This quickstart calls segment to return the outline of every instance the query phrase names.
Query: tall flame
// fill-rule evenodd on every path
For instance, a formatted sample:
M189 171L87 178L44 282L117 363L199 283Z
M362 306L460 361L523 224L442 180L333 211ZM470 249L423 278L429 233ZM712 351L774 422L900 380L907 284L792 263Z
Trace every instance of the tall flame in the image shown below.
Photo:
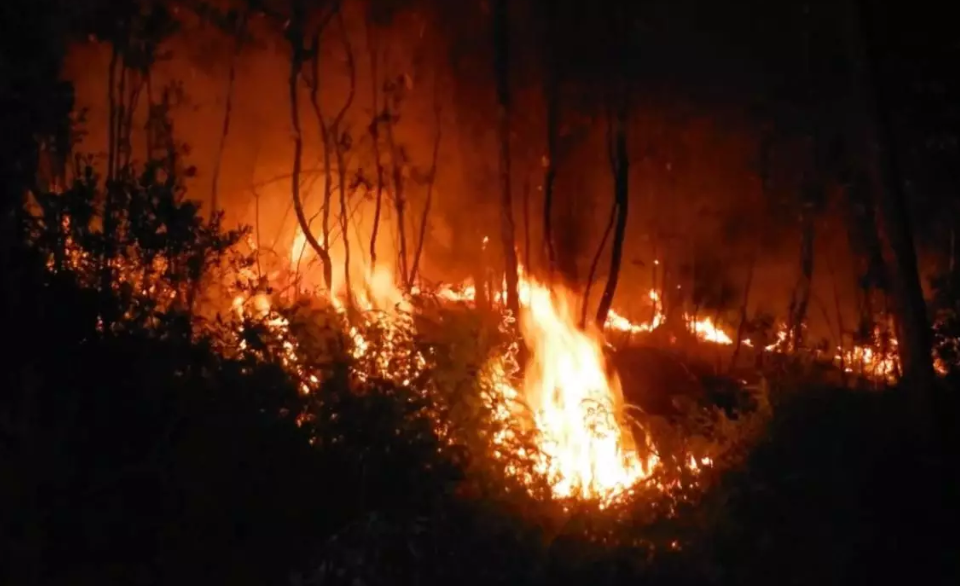
M599 332L588 333L579 329L567 294L528 280L526 305L521 309L520 325L529 353L523 380L523 393L530 408L542 439L541 446L545 459L543 467L557 497L574 497L607 498L625 490L650 473L657 462L654 456L642 461L633 445L629 433L623 429L618 419L622 398L619 379L615 373L608 374Z

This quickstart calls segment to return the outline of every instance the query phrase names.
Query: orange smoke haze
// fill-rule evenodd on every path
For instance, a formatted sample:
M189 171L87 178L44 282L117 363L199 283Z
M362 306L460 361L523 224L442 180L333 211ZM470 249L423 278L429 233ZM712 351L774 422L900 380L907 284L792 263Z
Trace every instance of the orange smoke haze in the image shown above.
M408 258L413 256L427 194L436 132L442 129L420 273L430 281L462 282L481 255L477 244L484 234L497 233L495 105L492 89L484 85L490 72L459 68L449 52L459 31L438 24L435 16L413 12L395 14L391 26L368 27L362 2L345 2L345 32L330 24L322 40L319 106L329 120L345 104L350 88L344 38L348 38L356 69L354 99L341 127L351 145L347 158L348 176L376 177L370 129L375 87L382 89L384 80L396 80L404 93L393 140L403 148ZM646 294L667 271L670 282L683 282L681 267L704 250L718 257L737 296L746 278L748 257L759 256L749 308L784 315L796 279L800 238L795 222L771 220L755 177L756 135L743 115L730 108L697 103L676 94L669 99L640 99L631 136L631 206L624 261L615 307L629 318L648 312ZM190 196L210 206L214 172L220 159L218 198L229 222L255 225L258 246L284 256L294 242L296 221L290 199L293 140L288 90L289 48L277 26L261 16L251 23L254 39L235 54L234 41L182 9L183 30L160 49L170 56L155 65L134 117L134 159L145 158L147 101L159 102L164 86L181 81L185 99L172 111L176 137L190 146L189 163L196 166L199 174L189 181ZM555 231L570 250L562 274L574 288L581 289L607 220L612 193L603 117L567 105L560 131L563 158L557 162ZM513 154L516 237L522 260L535 275L544 267L541 223L545 125L539 78L527 68L515 84ZM825 219L818 233L810 332L822 337L836 330L833 302L835 289L850 325L856 291L844 233L838 221ZM98 153L106 149L108 43L91 40L73 47L63 73L76 84L77 105L87 110L83 151ZM323 154L307 87L300 85L299 109L304 141L302 191L308 218L318 213L324 189ZM350 223L347 235L357 267L369 262L374 194L362 188L348 202ZM396 269L398 235L391 190L386 191L376 257L389 270ZM335 257L342 258L338 197L333 196L331 241ZM219 154L231 64L235 66L229 133ZM602 284L608 268L609 245L599 261L596 280ZM729 331L735 312L712 317ZM485 63L486 47L479 47L468 63ZM376 93L379 108L385 99L382 91ZM494 262L501 247L493 243ZM319 234L319 218L311 226ZM371 81L374 64L378 82Z

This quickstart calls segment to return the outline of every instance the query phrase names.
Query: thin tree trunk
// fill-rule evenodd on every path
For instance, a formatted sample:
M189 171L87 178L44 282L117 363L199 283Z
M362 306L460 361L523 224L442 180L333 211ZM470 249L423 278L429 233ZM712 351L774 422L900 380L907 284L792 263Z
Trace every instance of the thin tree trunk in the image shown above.
M855 77L854 90L858 95L863 118L859 127L871 152L867 166L876 200L882 245L893 279L899 356L905 384L913 389L916 400L917 415L922 434L928 432L928 421L932 414L934 373L932 364L931 335L919 274L910 219L905 202L898 158L893 144L884 93L876 69L876 39L871 38L866 3L858 0L848 0L847 7L848 46Z
M846 387L846 364L844 339L845 331L845 327L841 309L841 305L839 291L837 285L836 274L833 268L833 265L828 258L826 264L831 281L833 296L838 327L838 343L840 351L839 354L840 359L841 385Z
M141 93L145 83L145 76L137 73L136 84L130 94L129 100L124 109L125 116L121 123L119 138L120 145L123 145L123 161L121 167L125 167L130 165L132 158L132 144L133 118L138 106ZM122 95L120 99L125 99Z
M547 153L545 164L543 211L542 218L548 275L552 279L556 269L556 255L553 238L553 221L554 186L556 174L557 149L558 101L556 85L551 82L545 89L545 98L547 105ZM549 77L554 73L548 72Z
M350 274L351 257L350 253L349 226L349 211L347 203L347 185L346 178L345 159L342 146L338 140L335 146L338 170L339 195L340 213L340 222L341 236L343 241L344 255L344 281L348 296L348 300L352 303L353 296L353 292Z
M117 133L117 101L115 93L116 77L116 71L119 59L119 50L117 47L117 39L112 44L112 49L107 81L108 87L108 108L109 112L108 129L108 145L107 180L108 184L114 178L115 172Z
M591 290L594 282L600 259L614 227L618 209L618 204L614 200L610 213L608 221L603 233L601 241L595 254L592 260L584 292L584 296L581 304L580 327L582 329L586 327L587 315Z
M119 175L123 167L121 162L124 149L124 139L123 134L126 106L125 100L126 90L127 74L128 70L126 62L127 57L125 53L120 60L120 73L117 93L118 99L116 119L115 121L116 129L114 137L116 141L114 154L115 162L115 172Z
M791 326L790 335L792 352L796 352L801 348L803 341L803 326L805 322L810 300L814 262L814 245L815 229L812 209L803 211L800 262L800 278L794 293L794 299L791 305Z
M499 106L498 115L498 130L500 146L500 209L501 241L505 263L507 307L515 317L519 315L518 276L518 262L515 244L515 229L511 188L510 134L511 114L509 75L509 31L508 4L507 0L496 0L494 10L494 23L493 28L495 56L495 71Z
M533 270L531 262L531 244L530 221L530 188L529 181L525 181L523 191L523 198L522 202L523 210L524 238L524 269L529 272Z
M744 334L748 320L748 310L749 296L752 288L757 258L755 253L751 255L747 276L744 287L744 292L740 310L740 318L736 335L736 340L729 367L727 372L732 372L736 367L737 360L740 352Z
M303 8L302 2L295 2L294 13L288 32L288 38L292 47L291 64L288 85L291 118L294 134L294 157L291 178L291 192L294 209L301 231L322 262L325 284L329 290L332 286L332 266L328 250L318 242L312 232L303 208L300 192L300 178L302 166L303 143L299 112L298 81L302 67L304 54L302 30ZM325 233L324 244L329 243ZM314 79L314 86L318 85L318 81Z
M545 82L543 86L543 97L546 108L546 139L547 153L544 161L543 202L542 218L544 247L546 254L547 273L551 282L556 270L556 254L553 238L553 216L554 188L558 155L559 95L557 62L554 53L555 43L559 42L556 34L557 4L554 0L545 0L546 37L544 47L544 60Z
M351 257L349 235L349 209L347 203L347 172L344 154L346 147L341 135L341 125L355 98L356 88L356 72L354 56L342 13L339 7L335 7L335 13L346 53L349 76L349 91L345 102L335 118L331 126L332 134L332 145L335 149L337 161L339 190L340 220L344 251L344 280L348 296L348 300L352 305L353 297L353 291L350 274Z
M621 96L617 99L625 101L617 106L616 120L612 123L613 129L611 162L614 179L614 188L617 213L610 268L606 285L601 297L596 317L596 325L602 329L607 319L617 287L622 260L628 213L629 195L628 179L629 171L626 130L627 118L625 98Z
M103 240L104 244L100 261L100 292L102 296L100 316L105 328L112 326L116 317L115 304L108 300L112 293L113 281L113 269L112 262L117 253L118 244L117 239L116 203L117 193L116 180L118 172L119 146L120 140L119 133L122 122L123 79L125 70L125 58L116 45L119 41L115 39L108 78L110 118L109 123L108 168L107 180L104 192L103 212ZM120 89L117 88L117 67L120 67Z
M379 57L379 46L373 29L374 23L368 20L367 29L368 46L370 53L370 62L372 97L372 109L374 118L370 128L372 139L374 159L376 174L376 190L374 215L369 247L371 262L370 266L371 272L376 268L377 254L376 249L382 210L384 179L384 170L380 150L380 140L379 127L381 115L378 100L379 91L378 87L379 83L378 71Z
M246 17L245 13L238 19L234 51L231 58L227 82L223 121L217 153L214 163L211 191L211 218L215 216L219 208L218 193L218 186L221 166L227 138L229 133L232 110L234 88L236 75L236 64L241 48L241 39L243 32Z
M311 45L311 65L312 83L310 87L310 103L318 123L323 150L324 166L324 182L321 229L322 245L325 251L325 255L319 255L323 269L325 286L333 294L332 260L329 254L329 247L331 242L329 221L332 198L332 182L329 131L321 109L318 96L319 88L319 74L320 36L325 24L314 33ZM296 183L299 187L299 178Z
M437 128L433 148L431 169L427 187L425 202L420 224L417 245L413 259L410 274L410 286L412 287L417 277L420 261L424 247L427 223L432 203L432 198L438 164L439 151L441 142L442 132L441 110L439 103L439 96L435 87L435 116Z
M406 163L403 159L401 150L397 146L394 138L393 127L393 114L388 109L385 121L387 138L391 154L392 176L394 191L394 208L397 215L398 261L401 281L405 287L409 287L410 280L409 275L406 230L406 207L403 168Z

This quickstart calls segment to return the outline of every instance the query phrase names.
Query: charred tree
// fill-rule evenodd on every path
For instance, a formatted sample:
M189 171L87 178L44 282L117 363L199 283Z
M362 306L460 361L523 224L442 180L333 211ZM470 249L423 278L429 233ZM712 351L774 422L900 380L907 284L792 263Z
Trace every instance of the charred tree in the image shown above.
M586 326L590 295L593 284L594 283L602 254L605 249L617 219L619 206L617 201L615 200L611 208L607 224L604 230L600 243L592 260L588 274L581 306L580 327L585 328Z
M608 132L611 136L609 145L611 170L614 180L614 197L616 204L616 220L614 230L609 273L605 287L600 300L595 320L598 327L602 329L610 311L618 283L622 260L628 213L629 193L628 181L629 175L629 166L627 146L627 105L625 96L620 95L615 113L609 114L612 118Z
M373 117L369 130L371 136L376 176L374 215L369 246L371 272L375 269L377 261L377 254L376 249L382 211L384 184L384 167L380 149L380 137L379 126L381 114L379 103L379 45L376 33L374 29L376 25L371 14L367 22L367 42L370 55L371 98Z
M805 323L811 297L815 255L814 254L815 222L813 204L806 200L802 202L801 219L800 266L800 274L791 299L789 315L790 323L790 348L794 353L801 348L803 343L803 327Z
M853 72L853 90L859 102L854 109L862 114L856 129L869 149L865 167L875 199L881 243L893 286L899 357L905 383L913 389L922 432L927 433L927 420L931 415L934 375L932 363L930 323L921 285L911 224L906 204L898 157L892 139L889 116L883 87L877 72L877 40L873 38L867 3L860 0L850 0L844 3L847 44Z
M406 151L395 140L393 126L398 119L395 107L387 104L381 121L385 124L387 142L391 155L391 169L393 189L393 202L396 215L398 246L398 265L401 281L405 287L410 288L410 278L406 228L406 214L405 171L407 163ZM398 102L397 96L401 86L395 81L387 82L388 101Z
M215 215L219 209L218 188L221 165L226 143L230 128L237 63L243 44L247 14L245 11L240 13L236 20L235 30L234 49L231 56L225 93L224 114L219 142L212 172L211 201L211 218Z
M352 141L348 133L341 131L343 121L355 98L356 90L356 70L353 51L342 13L338 5L335 9L338 24L344 47L349 75L349 91L345 102L330 125L330 132L327 137L332 143L336 157L338 181L340 213L340 228L344 251L344 279L348 295L348 300L352 301L352 287L350 273L351 257L349 233L349 216L346 152L350 149ZM315 78L314 83L319 83Z
M531 260L530 204L530 186L529 181L525 181L523 186L522 205L523 223L524 245L524 266L527 271L533 271L533 266Z
M543 205L542 216L544 246L548 276L552 279L556 266L556 255L554 247L552 219L553 215L554 187L558 154L559 96L559 89L557 65L555 56L557 4L554 0L546 0L545 5L546 38L545 47L543 97L546 107L547 154L544 158Z
M291 178L291 193L294 209L300 228L308 243L320 259L322 264L325 284L328 289L332 289L332 262L327 249L328 241L321 245L313 234L304 210L300 192L300 181L302 165L303 140L299 112L298 83L307 54L304 44L304 32L305 8L303 0L299 0L293 3L293 10L287 31L287 39L291 46L291 67L288 80L288 89L292 123L294 134L294 154ZM318 43L314 43L313 51L317 50ZM316 86L318 81L314 80Z
M312 73L309 99L319 128L323 155L323 175L324 179L323 194L323 199L321 207L321 234L323 246L327 249L329 257L329 247L331 242L330 221L330 213L332 208L333 184L332 176L330 128L328 126L320 105L319 96L320 60L320 45L321 27L314 33L311 48L311 69ZM327 283L328 290L332 285L332 267L330 268L331 279ZM326 275L326 264L324 264L324 270Z
M498 119L500 195L500 214L501 242L505 264L507 307L515 317L519 314L518 284L519 280L511 188L510 133L511 100L509 78L509 17L507 0L495 0L493 21L494 60L498 105Z
M434 97L434 110L437 128L433 147L431 168L427 180L427 191L419 229L418 239L411 268L410 281L412 287L418 273L419 264L423 251L425 241L427 225L432 203L434 187L438 164L439 152L442 135L442 128L441 111L437 86L435 80Z
M735 343L728 370L728 372L733 372L736 368L737 363L743 342L748 320L748 313L749 299L752 288L757 260L757 255L755 251L751 255L749 260L748 269L741 301L739 321L736 336Z

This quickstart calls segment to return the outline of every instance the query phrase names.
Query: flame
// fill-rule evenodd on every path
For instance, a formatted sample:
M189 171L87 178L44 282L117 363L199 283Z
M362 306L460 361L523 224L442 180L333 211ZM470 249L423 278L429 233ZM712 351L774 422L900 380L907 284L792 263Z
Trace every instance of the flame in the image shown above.
M648 298L653 302L654 310L654 315L649 322L641 323L635 323L618 313L613 308L609 312L605 323L605 327L615 331L632 334L651 332L664 323L665 317L659 304L660 296L657 291L651 289L648 293Z
M606 499L627 489L650 474L657 461L654 455L642 460L632 445L629 432L622 428L618 419L622 398L619 379L615 373L608 375L599 334L585 332L577 328L568 293L552 291L542 284L527 280L527 299L520 316L520 327L530 355L523 377L523 394L534 415L536 425L542 439L541 448L545 456L543 466L556 496Z
M573 309L575 299L568 292L554 291L530 278L520 266L519 271L520 329L529 353L520 388L516 387L502 356L493 357L482 374L497 395L490 401L494 417L503 421L515 421L517 414L506 406L524 401L533 415L541 453L536 468L547 477L556 497L592 498L607 501L651 474L657 463L656 456L641 458L634 447L631 434L621 426L618 416L622 401L619 377L607 371L600 331L584 332L578 328ZM410 305L389 268L378 266L376 270L363 270L360 283L354 278L352 290L348 290L342 272L335 272L332 290L325 293L332 304L342 312L348 299L361 309L382 311L379 317L387 343L379 352L373 352L362 328L351 325L348 332L353 341L353 356L358 359L373 358L366 371L358 374L362 378L376 373L409 385L409 373L399 373L390 367L392 358L405 340L399 339L395 345L390 335L398 329L403 309L409 309ZM290 259L292 267L300 266L313 254L299 229L292 243ZM475 285L441 288L437 297L452 301L474 300L476 293ZM505 306L506 286L493 294L494 302ZM495 445L505 446L510 432L504 429L494 440ZM635 329L623 316L613 314L616 323ZM425 367L425 359L418 355L418 366Z
M704 318L697 320L692 320L687 317L688 329L701 340L723 345L728 345L733 344L733 340L709 318Z
M398 286L392 267L386 266L382 263L371 269L362 256L351 261L348 281L347 269L342 261L336 258L332 258L332 281L330 289L325 292L329 302L341 311L351 304L364 312L379 311L394 314L398 312L408 312L412 309L404 293ZM292 271L299 273L316 261L316 252L308 245L306 236L298 225L291 246L289 257ZM307 282L308 286L314 283L316 271L305 271L302 276ZM317 283L313 288L319 289L326 285ZM319 242L321 246L325 245L321 237Z
M843 365L845 372L850 373L855 373L872 380L895 383L899 375L900 369L898 353L898 340L890 333L884 333L878 326L874 330L869 344L854 344L848 350L838 346L834 361L839 365Z

